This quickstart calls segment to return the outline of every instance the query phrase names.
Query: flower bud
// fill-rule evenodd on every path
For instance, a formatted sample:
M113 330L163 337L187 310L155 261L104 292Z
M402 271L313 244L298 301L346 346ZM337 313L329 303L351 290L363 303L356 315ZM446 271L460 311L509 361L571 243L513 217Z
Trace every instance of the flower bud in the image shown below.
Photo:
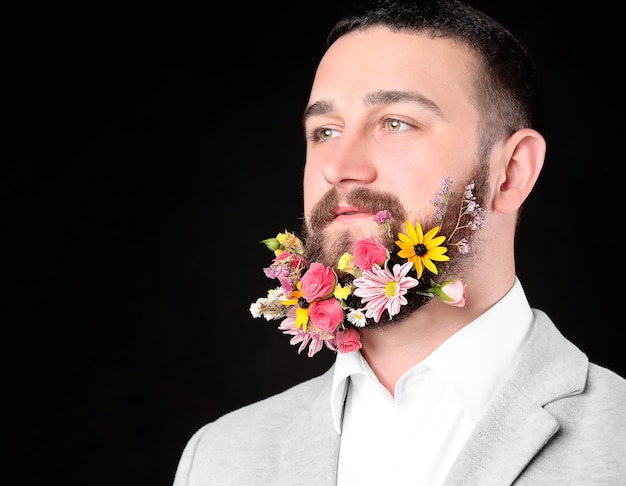
M451 305L459 307L464 307L466 300L466 285L459 279L455 279L453 280L449 280L442 283L439 288L440 292L437 294L442 302Z
M431 280L431 287L427 289L427 292L437 296L444 303L459 307L464 307L466 300L466 285L459 279L455 279L451 280L447 280L440 284L437 284Z
M262 240L261 243L265 244L268 249L272 251L274 251L279 250L284 248L282 244L279 242L277 238L267 238L269 239Z

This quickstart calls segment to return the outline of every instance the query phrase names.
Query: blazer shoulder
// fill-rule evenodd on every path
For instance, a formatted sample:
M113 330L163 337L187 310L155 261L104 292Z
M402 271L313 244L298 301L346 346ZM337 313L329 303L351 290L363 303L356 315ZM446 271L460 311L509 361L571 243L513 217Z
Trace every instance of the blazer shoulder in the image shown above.
M333 366L323 374L295 385L279 393L232 411L203 426L194 433L183 451L176 474L175 486L219 484L276 484L271 478L278 478L283 470L281 459L286 452L290 458L294 456L308 458L307 444L315 443L321 448L339 443L331 423L330 394L333 377ZM318 437L319 445L314 437ZM289 482L280 484L295 484Z
M599 402L610 403L616 403L626 415L626 379L617 373L607 368L592 362L590 362L589 366L586 386L585 391L594 395Z

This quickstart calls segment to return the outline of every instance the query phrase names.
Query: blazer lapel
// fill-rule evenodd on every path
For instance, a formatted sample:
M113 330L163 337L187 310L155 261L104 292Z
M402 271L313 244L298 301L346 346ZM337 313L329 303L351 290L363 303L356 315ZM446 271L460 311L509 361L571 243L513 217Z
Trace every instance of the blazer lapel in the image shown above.
M479 423L457 459L444 484L445 486L492 485L510 485L532 458L559 428L557 420L532 400L521 393L511 384L507 383L488 413Z
M586 380L588 359L581 351L563 337L543 312L535 310L535 319L531 335L518 365L510 378L500 390L456 460L443 486L494 485L500 486L512 484L525 467L559 429L558 420L543 408L545 404L582 391Z
M563 337L547 316L540 311L535 310L535 319L531 335L518 364L511 377L498 393L456 460L443 486L483 486L512 484L525 467L559 429L558 420L543 408L545 404L582 391L585 385L589 360L581 351ZM291 426L294 433L280 450L280 485L287 484L297 486L336 486L340 437L334 429L330 407L330 399L334 365L321 378L315 398L302 407Z

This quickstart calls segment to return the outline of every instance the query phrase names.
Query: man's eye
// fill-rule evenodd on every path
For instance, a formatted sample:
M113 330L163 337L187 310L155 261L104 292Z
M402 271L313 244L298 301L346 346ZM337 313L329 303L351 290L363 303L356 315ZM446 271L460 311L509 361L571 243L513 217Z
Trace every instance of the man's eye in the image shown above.
M407 123L397 119L393 118L388 118L384 120L384 124L387 131L394 132L401 131L405 130L411 126Z
M329 140L338 136L338 132L339 131L328 128L322 128L317 131L317 139L320 141L324 141Z

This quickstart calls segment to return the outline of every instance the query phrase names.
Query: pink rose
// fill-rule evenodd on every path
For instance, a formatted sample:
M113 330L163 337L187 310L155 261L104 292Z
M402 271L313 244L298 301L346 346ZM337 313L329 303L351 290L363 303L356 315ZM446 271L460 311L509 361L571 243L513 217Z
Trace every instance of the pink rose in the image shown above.
M359 240L356 242L354 252L354 262L356 266L364 270L370 270L374 264L382 265L386 260L388 256L387 249L380 243L370 236Z
M315 327L319 329L330 333L334 333L344 317L344 311L339 301L335 297L323 300L314 302L309 306L309 318Z
M442 284L440 288L441 292L439 296L442 301L447 304L460 307L464 307L466 300L466 286L460 279L454 279L456 280L447 281Z
M289 260L289 261L293 269L302 268L306 265L306 260L300 254L292 253L287 251L283 251L283 252L276 256L274 260L274 264L278 264L284 260Z
M288 258L292 255L292 253L287 251L283 251L277 255L276 256L274 259L274 262L279 262Z
M317 262L313 262L310 267L303 276L300 282L300 289L305 299L310 303L316 300L325 298L329 296L334 292L334 288L337 281L337 277L332 269Z
M293 254L293 256L291 260L291 264L294 269L304 268L305 267L307 262L306 262L305 258L298 254Z
M345 330L337 333L336 339L339 349L340 353L347 353L359 350L362 346L359 333L354 328L350 327Z

